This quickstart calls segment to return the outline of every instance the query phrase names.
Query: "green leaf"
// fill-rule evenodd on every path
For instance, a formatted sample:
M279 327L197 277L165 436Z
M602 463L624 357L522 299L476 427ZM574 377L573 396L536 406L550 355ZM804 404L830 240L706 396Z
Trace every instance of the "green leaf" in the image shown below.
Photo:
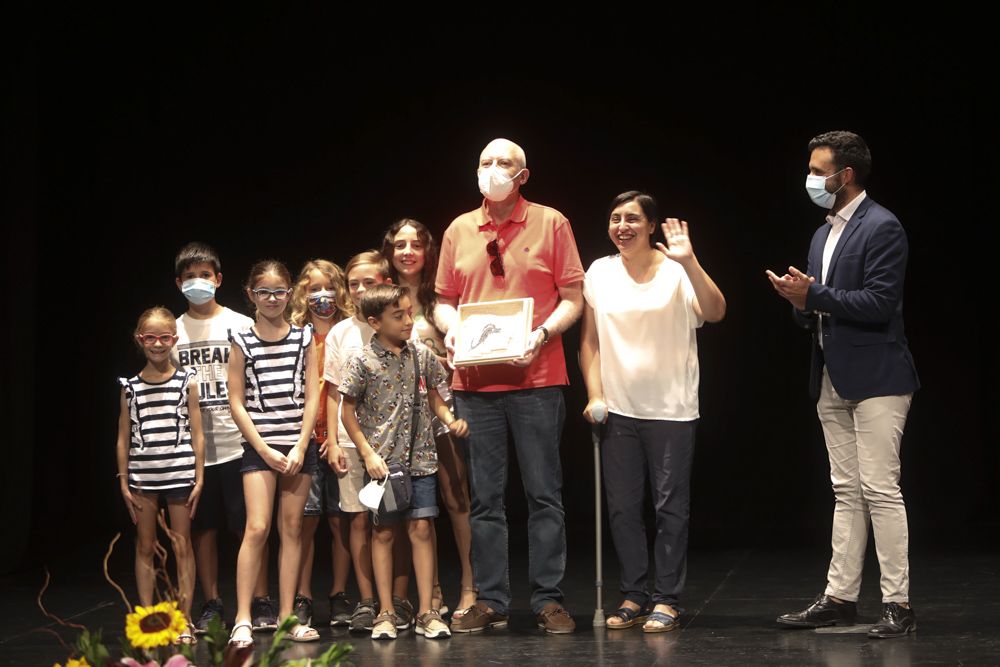
M287 647L288 640L288 634L293 627L298 624L298 618L294 613L282 620L274 634L272 643L267 652L262 655L257 667L271 667L272 664L276 665L281 652Z
M343 658L353 650L353 646L348 644L333 643L328 650L313 660L312 665L315 667L328 667L340 665Z
M217 616L211 618L206 629L206 634L202 637L208 647L209 659L209 664L215 667L223 667L225 651L228 644L229 635L225 628L222 620Z
M102 640L102 631L99 629L92 633L87 630L83 630L78 637L75 643L75 647L80 654L82 654L90 665L104 665L111 655Z

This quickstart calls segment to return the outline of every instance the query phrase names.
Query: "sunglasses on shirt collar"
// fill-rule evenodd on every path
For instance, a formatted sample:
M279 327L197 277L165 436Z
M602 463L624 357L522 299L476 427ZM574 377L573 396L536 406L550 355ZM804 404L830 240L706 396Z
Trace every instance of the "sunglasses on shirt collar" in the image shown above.
M498 277L504 277L505 273L504 267L498 243L498 239L494 239L486 244L486 252L492 259L490 263L490 269L493 276Z

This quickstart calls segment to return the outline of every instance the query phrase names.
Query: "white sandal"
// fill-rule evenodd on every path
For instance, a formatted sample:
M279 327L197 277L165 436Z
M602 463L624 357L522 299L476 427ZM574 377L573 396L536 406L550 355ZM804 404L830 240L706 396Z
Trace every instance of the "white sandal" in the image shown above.
M431 608L437 611L442 616L446 615L449 611L449 607L445 604L440 583L435 583L432 590ZM434 602L438 603L436 608Z
M289 632L288 637L292 642L309 642L318 641L320 638L319 634L315 629L308 625L304 624L298 624Z
M198 643L198 641L195 635L195 626L189 622L185 630L178 635L174 642L174 645L181 646L179 645L194 646Z
M253 630L252 623L245 621L234 624L233 628L232 628L228 645L240 648L253 647L255 643L252 632ZM250 638L248 639L237 639L235 636L237 632L240 628L245 628L248 630Z
M476 598L473 602L473 604L468 607L463 608L456 604L457 608L451 615L452 620L458 620L465 616L475 605L478 598L479 589L475 587L462 587L461 592L473 592Z

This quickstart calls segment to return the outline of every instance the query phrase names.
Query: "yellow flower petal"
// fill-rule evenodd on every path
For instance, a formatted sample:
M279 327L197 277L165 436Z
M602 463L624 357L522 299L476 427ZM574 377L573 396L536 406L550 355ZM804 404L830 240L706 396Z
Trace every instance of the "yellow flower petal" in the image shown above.
M187 627L187 621L183 613L178 610L176 602L162 602L151 607L136 606L134 612L127 615L125 630L126 636L133 647L143 649L149 649L172 644L176 639Z

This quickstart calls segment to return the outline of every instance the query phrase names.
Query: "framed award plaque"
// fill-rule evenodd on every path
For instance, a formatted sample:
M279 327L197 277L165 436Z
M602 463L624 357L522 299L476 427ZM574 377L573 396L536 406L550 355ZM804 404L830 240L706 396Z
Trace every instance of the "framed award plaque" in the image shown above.
M515 299L461 304L458 308L459 319L455 345L454 365L458 367L506 362L523 356L527 348L533 316L533 298Z

